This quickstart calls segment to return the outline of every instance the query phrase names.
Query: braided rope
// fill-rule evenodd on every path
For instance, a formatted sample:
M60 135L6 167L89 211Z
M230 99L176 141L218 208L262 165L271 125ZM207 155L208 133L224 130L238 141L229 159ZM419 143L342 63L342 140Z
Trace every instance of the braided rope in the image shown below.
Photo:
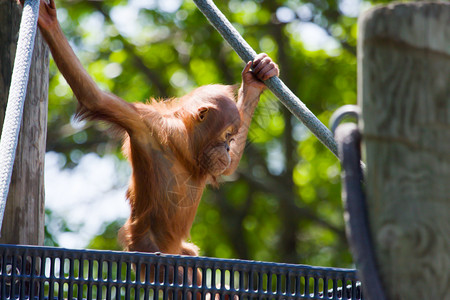
M34 44L40 0L26 0L24 5L19 32L19 36L16 53L9 94L1 138L0 143L0 233L2 225L13 167L15 155L22 118L25 98Z

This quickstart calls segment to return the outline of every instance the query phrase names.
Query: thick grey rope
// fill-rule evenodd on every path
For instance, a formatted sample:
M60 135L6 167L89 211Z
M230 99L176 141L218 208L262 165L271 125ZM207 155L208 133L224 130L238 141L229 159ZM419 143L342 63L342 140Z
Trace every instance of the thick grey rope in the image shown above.
M15 155L22 118L23 108L26 93L30 67L34 44L39 10L39 0L26 0L24 4L19 32L19 36L16 53L9 94L0 143L0 225L0 233L1 230L13 167Z
M306 106L299 98L295 96L283 82L277 77L273 77L264 82L267 86L292 113L338 158L338 150L337 145L330 130L322 123L317 118ZM231 46L245 63L254 59L257 54L231 24L215 5L212 0L193 0L199 9L206 16L209 21L219 32L222 36Z

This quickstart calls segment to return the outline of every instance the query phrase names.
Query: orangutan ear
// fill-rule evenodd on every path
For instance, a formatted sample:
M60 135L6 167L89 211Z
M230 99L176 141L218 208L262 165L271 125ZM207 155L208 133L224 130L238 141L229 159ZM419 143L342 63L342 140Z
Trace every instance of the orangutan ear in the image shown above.
M197 120L200 122L204 121L206 117L207 113L210 110L206 107L201 107L198 109Z

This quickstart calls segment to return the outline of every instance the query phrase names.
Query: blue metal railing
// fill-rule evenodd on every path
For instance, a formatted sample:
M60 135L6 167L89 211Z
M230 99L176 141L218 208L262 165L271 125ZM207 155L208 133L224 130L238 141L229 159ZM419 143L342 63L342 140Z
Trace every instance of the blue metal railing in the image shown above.
M198 299L260 299L362 299L360 284L357 278L355 270L251 261L141 253L88 250L73 250L58 248L9 245L0 245L0 299L193 299L192 294ZM194 270L198 270L202 275L201 284L191 284L197 280ZM154 280L150 273L160 274L158 280ZM178 275L172 270L182 270L183 276ZM195 277L189 282L186 274Z

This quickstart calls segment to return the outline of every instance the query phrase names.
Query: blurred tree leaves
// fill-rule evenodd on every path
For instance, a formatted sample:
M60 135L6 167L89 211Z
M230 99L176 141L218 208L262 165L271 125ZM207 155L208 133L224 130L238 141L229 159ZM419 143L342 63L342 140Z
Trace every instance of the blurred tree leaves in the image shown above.
M208 189L204 194L192 232L192 241L201 247L202 255L344 267L350 267L352 263L345 237L340 196L339 167L337 159L290 114L269 92L265 92L255 114L249 136L249 143L237 173L225 179L219 189ZM129 101L145 101L149 98L179 96L199 85L215 83L231 84L239 82L243 64L238 57L207 22L191 1L75 1L57 1L58 15L64 31L85 67L101 87ZM253 0L216 1L218 6L257 52L266 52L280 65L282 79L322 122L327 125L332 112L343 104L356 104L356 20L355 5L369 6L369 3L355 0ZM55 151L66 155L66 167L75 167L82 154L94 151L101 155L112 152L119 154L120 142L108 135L105 124L77 123L72 119L77 105L70 89L52 62L50 85L48 151ZM87 246L92 248L119 249L115 238L120 222L104 225L103 232ZM322 41L320 47L311 47L311 42ZM308 43L304 35L313 32Z
M58 233L64 232L65 233L70 232L74 232L75 229L70 227L67 223L62 216L56 214L49 209L45 209L45 219L44 242L45 245L50 246L58 247L59 245L57 238Z
M92 239L87 246L88 249L99 249L116 250L120 250L122 249L117 239L117 235L118 231L121 227L124 224L125 220L117 220L108 224L104 224L103 228L99 231L102 233Z

